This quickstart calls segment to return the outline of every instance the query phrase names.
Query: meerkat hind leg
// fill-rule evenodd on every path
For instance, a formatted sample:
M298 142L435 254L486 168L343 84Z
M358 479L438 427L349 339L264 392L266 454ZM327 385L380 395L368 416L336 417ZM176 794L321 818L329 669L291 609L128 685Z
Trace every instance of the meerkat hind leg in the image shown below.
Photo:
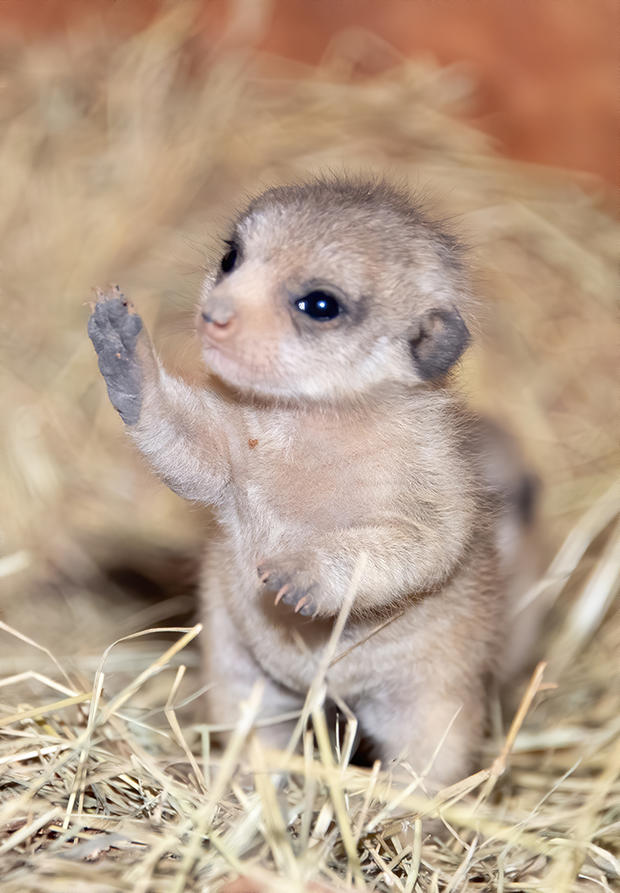
M284 750L288 746L296 724L296 718L279 720L278 718L302 709L302 699L283 689L272 680L266 677L261 677L264 688L260 711L255 724L255 731L262 745L271 749ZM225 725L228 730L217 733L217 738L222 744L226 744L240 716L239 708L241 703L247 700L252 690L252 684L237 679L229 680L216 679L207 695L209 720L214 726ZM252 682L255 683L259 677L255 675Z
M208 640L205 650L206 668L205 676L212 682L206 695L208 722L215 726L227 726L227 732L216 733L218 740L225 744L240 718L240 705L249 698L256 683L260 681L263 691L255 729L260 740L266 747L281 750L287 748L296 723L296 718L272 722L268 721L302 709L303 697L279 684L263 673L260 667L232 629L224 636L225 629L231 622L223 612L216 611L213 625L205 630Z
M420 688L412 695L400 697L373 697L355 709L362 728L372 744L373 755L381 760L385 768L390 769L396 761L405 765L395 768L395 776L404 786L414 779L404 766L409 765L414 773L421 777L423 787L429 794L457 781L469 772L472 751L478 746L484 719L484 709L481 701L468 696L465 702L457 697L429 689L424 691Z

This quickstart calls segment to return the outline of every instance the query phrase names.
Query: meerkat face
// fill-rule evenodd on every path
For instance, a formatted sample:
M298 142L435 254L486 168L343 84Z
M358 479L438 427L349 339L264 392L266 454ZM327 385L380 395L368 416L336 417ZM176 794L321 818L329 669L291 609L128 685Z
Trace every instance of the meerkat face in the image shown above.
M436 225L429 222L409 199L384 184L320 180L308 185L274 188L253 202L237 223L225 247L217 273L204 284L198 322L207 367L228 384L245 392L288 399L332 399L355 397L386 381L411 385L441 377L449 371L467 345L469 337L460 309L467 297L458 245Z

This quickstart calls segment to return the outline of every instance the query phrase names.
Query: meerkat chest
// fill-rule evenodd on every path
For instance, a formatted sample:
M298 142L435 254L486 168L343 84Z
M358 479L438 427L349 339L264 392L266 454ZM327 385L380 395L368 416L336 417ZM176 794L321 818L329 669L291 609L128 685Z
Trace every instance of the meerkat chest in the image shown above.
M248 518L269 515L273 523L287 521L291 524L322 528L344 526L369 520L369 516L390 500L397 489L398 472L403 466L396 461L394 440L373 422L344 422L340 424L329 420L250 417L247 421L245 435L235 449L233 475L237 497L245 507Z

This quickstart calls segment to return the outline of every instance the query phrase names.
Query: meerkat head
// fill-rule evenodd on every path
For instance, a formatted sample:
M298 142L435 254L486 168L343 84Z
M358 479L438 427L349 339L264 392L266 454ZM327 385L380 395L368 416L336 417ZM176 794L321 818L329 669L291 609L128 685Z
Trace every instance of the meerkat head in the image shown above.
M440 379L452 368L468 344L469 333L460 311L468 298L458 243L436 224L430 222L407 196L383 183L322 179L303 185L272 188L250 204L231 232L217 273L205 281L198 320L207 367L229 385L246 392L289 399L336 399L357 396L386 381L412 385Z

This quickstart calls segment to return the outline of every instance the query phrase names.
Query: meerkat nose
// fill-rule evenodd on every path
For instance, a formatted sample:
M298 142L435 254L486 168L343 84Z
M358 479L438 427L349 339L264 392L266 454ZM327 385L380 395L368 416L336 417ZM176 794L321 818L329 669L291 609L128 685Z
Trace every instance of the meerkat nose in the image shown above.
M232 304L227 301L210 301L200 314L205 324L205 328L209 336L219 339L228 338L236 327L236 315Z
M215 318L208 313L203 311L201 315L205 323L205 328L209 336L219 340L223 340L227 338L232 334L236 327L236 316L231 313L229 317L223 320Z

